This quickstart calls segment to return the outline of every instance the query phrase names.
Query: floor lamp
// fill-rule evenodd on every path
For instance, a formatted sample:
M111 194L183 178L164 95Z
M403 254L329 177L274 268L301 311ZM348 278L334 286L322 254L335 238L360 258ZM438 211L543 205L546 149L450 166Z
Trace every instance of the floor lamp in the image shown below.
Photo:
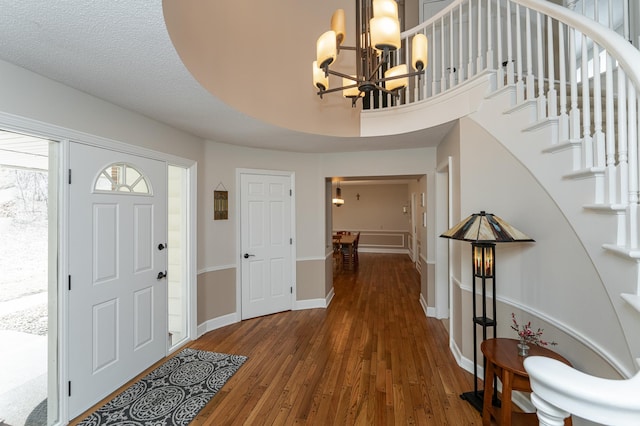
M496 338L496 307L495 244L505 242L531 242L535 241L495 215L482 211L468 217L444 233L439 237L471 242L472 254L472 274L473 280L472 295L474 334L474 390L460 395L461 398L467 401L482 413L483 399L483 391L478 390L477 357L478 348L477 335L477 327L481 328L483 341L487 339L487 330L492 329L492 337ZM491 301L491 313L488 312L487 299L487 285L492 286ZM477 296L477 286L481 286L481 310L478 309ZM483 357L483 365L487 364Z

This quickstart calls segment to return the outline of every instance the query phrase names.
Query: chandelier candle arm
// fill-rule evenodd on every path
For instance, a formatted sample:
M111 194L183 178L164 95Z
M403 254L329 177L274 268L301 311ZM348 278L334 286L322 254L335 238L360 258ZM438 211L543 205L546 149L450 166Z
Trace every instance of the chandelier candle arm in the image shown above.
M351 98L355 97L356 98L365 95L360 90L357 83L355 84L350 84L350 80L354 80L356 76L347 76L343 78L342 82L343 86L343 96L346 98Z

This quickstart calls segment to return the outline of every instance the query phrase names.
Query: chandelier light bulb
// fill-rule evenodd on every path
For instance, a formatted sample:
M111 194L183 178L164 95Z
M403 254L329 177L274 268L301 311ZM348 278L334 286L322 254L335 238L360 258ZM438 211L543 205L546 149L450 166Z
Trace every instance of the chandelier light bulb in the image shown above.
M346 34L345 13L344 9L337 9L332 16L331 21L331 28L336 34L336 41L338 45L342 44L345 38Z
M396 19L398 19L398 3L394 0L373 0L373 16L376 17L384 17L384 16Z
M320 68L324 68L330 64L335 61L337 55L336 38L336 34L334 30L329 30L320 36L317 42L317 62Z
M414 36L412 42L412 66L416 71L420 71L426 68L428 61L428 41L427 37L423 34L419 33Z
M382 49L395 50L400 48L401 44L399 23L396 19L386 16L381 17L375 17L370 20L371 44L377 49L384 50Z
M314 86L321 91L327 90L329 87L329 80L328 76L322 69L317 66L317 61L313 61L313 82Z
M385 83L386 89L390 91L403 88L408 85L408 79L409 78L405 77L388 80ZM408 73L406 64L401 64L387 70L384 75L386 78L404 75Z

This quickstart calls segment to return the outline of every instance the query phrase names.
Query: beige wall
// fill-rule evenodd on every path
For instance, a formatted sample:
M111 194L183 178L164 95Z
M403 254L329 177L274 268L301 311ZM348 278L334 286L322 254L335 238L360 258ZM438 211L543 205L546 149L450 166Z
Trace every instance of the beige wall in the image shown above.
M296 296L298 301L308 300L324 299L327 294L324 277L325 271L325 262L322 260L302 260L297 262L297 266L296 270L297 276L302 278L297 280L297 284Z
M341 190L345 203L340 207L332 206L333 230L371 231L409 231L410 219L408 212L403 213L403 206L408 208L410 195L408 184L367 184L361 185L341 184Z
M404 0L404 10L402 10L401 23L403 31L414 27L419 24L419 10L420 0Z
M235 268L202 273L198 274L197 285L197 324L200 325L211 319L236 312L236 288L235 286L236 274Z

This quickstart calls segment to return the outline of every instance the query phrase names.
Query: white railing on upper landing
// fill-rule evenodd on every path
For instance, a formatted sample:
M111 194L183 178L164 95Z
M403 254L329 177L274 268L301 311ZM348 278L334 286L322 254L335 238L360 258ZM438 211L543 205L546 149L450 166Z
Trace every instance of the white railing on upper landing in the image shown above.
M631 41L630 28L630 19L629 2L634 0L565 0L565 4L567 8L593 20L613 30L627 40Z
M595 377L580 372L554 359L542 357L531 357L524 360L525 368L530 378L530 382L533 392L530 398L536 407L540 425L549 426L561 426L565 424L564 419L572 413L580 418L607 425L624 426L636 426L640 424L640 372L628 380L612 380Z

